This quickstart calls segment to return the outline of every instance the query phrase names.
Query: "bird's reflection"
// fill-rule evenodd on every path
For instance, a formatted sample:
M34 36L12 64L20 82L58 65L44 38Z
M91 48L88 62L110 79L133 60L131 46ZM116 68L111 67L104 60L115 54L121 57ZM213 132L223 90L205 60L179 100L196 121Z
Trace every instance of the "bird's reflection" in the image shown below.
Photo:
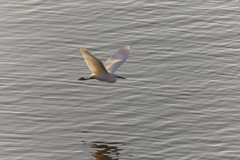
M94 151L91 155L92 156L95 158L90 160L119 160L118 156L120 153L118 152L124 149L120 149L115 145L124 144L120 142L113 142L109 143L101 142L93 142L94 144L90 146L95 149L95 153Z

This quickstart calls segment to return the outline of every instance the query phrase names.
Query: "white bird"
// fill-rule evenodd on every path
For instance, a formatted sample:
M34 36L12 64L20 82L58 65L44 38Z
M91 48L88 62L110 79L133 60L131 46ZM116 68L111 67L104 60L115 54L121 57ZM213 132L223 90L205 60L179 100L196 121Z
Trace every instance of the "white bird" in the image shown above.
M82 77L77 80L80 80L97 79L97 80L106 82L110 83L114 83L117 81L117 77L118 78L126 79L123 77L119 76L115 74L114 73L120 65L121 65L125 62L129 55L130 50L130 46L125 46L121 48L108 59L104 64L99 60L89 53L87 49L85 48L80 48L80 50L89 68L93 73L87 78Z

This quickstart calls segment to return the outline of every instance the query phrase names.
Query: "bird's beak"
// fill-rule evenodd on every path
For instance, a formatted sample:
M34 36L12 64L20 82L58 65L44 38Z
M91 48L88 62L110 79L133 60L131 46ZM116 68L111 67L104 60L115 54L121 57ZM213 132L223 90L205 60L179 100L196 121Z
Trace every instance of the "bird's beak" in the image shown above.
M82 77L77 80L87 80L83 77Z
M120 76L116 76L117 78L126 79L126 78Z

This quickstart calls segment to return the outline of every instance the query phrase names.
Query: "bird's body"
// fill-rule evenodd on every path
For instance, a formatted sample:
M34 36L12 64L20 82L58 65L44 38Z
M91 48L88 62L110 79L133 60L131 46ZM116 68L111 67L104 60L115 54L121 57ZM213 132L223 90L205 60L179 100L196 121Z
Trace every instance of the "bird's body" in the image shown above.
M111 83L115 83L117 80L116 75L115 75L112 73L100 73L102 74L90 75L89 78L97 79L97 80L106 82Z
M80 48L80 50L89 68L93 73L87 79L83 77L79 78L79 80L97 79L98 80L110 83L114 83L118 80L116 79L119 78L125 79L125 78L114 74L114 73L121 64L123 64L128 57L130 50L130 46L126 46L121 48L108 59L104 64L96 58L90 54L86 48Z

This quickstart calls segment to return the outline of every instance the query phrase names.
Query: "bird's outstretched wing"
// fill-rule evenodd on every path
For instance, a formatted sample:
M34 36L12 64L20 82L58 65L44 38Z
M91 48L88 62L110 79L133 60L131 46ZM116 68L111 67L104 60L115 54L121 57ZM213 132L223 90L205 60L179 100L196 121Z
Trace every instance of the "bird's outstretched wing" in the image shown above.
M130 52L130 46L125 46L121 48L108 59L104 64L104 65L108 72L113 73L116 71L119 66L123 64L128 57Z
M89 68L93 73L94 74L108 73L102 62L89 53L87 49L85 48L80 48L80 50Z

